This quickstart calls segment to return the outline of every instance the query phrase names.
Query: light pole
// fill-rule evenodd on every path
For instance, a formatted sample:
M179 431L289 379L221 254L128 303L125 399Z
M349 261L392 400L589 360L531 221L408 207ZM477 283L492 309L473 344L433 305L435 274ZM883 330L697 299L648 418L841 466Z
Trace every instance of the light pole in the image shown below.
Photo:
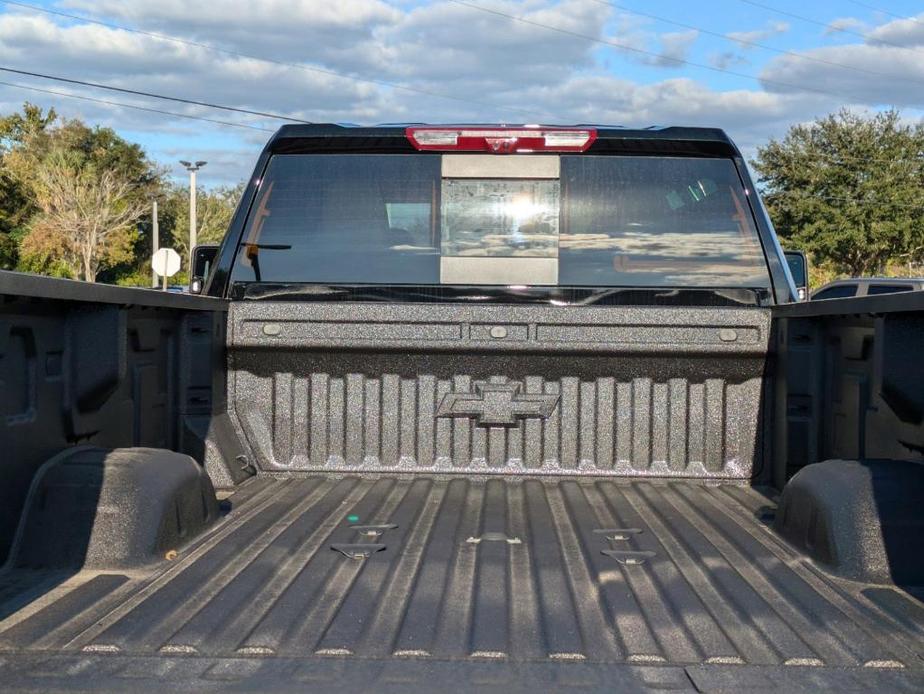
M152 255L158 251L159 247L159 231L158 208L158 202L155 198L152 205ZM157 289L158 283L158 277L156 271L152 271L152 287Z
M190 198L189 211L190 215L189 258L188 272L190 287L193 279L193 252L197 242L197 231L196 226L197 222L196 205L196 172L208 163L205 161L197 161L193 163L181 160L179 163L186 168L190 175Z

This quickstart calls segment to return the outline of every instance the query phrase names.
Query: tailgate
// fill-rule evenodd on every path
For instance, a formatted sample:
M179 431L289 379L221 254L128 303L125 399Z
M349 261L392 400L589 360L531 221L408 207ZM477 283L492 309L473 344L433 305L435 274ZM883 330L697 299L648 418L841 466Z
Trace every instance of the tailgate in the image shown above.
M311 470L562 474L726 478L749 479L763 464L764 379L770 328L768 309L703 308L411 305L243 301L232 303L229 319L229 401L258 468L269 471Z

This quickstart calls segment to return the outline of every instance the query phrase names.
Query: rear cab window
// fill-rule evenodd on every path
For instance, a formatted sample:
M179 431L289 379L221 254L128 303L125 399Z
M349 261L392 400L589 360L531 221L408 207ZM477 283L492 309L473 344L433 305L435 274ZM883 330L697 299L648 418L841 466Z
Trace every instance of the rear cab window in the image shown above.
M844 284L821 290L812 296L812 300L819 300L854 297L857 293L858 286L855 284Z
M414 154L276 154L270 159L249 214L232 272L232 282L414 285L608 287L717 287L770 289L770 276L745 191L731 158L574 154L527 154L507 155L418 153Z
M877 295L902 292L909 292L914 290L913 286L906 284L870 284L867 289L867 295Z

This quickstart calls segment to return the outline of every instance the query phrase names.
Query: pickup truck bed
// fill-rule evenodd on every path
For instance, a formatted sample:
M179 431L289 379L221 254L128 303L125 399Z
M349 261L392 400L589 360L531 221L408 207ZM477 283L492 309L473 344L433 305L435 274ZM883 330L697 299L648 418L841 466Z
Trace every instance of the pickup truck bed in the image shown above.
M730 666L738 679L746 665L754 681L782 688L809 687L811 666L836 666L844 686L863 688L866 675L890 668L896 689L921 687L924 638L922 608L899 590L831 579L770 531L775 503L756 489L735 484L598 479L416 476L267 476L250 480L224 502L228 514L209 532L155 572L52 574L18 571L3 578L0 632L4 680L23 686L54 686L47 672L59 666L70 687L86 679L117 690L170 680L172 688L197 690L243 680L286 689L301 678L329 680L327 687L424 688L436 671L468 664L459 675L503 688L622 681L684 689L717 687ZM390 681L388 664L401 660L401 679ZM370 531L353 531L353 525L394 525ZM346 555L370 551L385 546L361 561ZM46 595L17 610L37 592Z
M441 149L442 128L285 126L261 155L200 297L0 273L0 689L5 691L368 692L496 691L899 692L924 692L924 359L924 292L795 304L782 253L739 153L721 131L705 129L555 129L504 138L449 129L463 151ZM586 156L568 139L583 133Z

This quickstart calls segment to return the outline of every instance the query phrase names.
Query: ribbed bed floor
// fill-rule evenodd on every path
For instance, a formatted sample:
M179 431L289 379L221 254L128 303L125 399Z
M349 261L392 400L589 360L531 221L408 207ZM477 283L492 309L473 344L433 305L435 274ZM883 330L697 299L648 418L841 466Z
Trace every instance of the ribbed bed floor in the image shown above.
M493 478L317 477L255 479L232 498L233 509L212 531L151 575L77 574L15 612L50 577L9 576L0 597L8 618L0 624L0 651L53 651L57 653L268 658L352 658L671 665L722 665L831 666L917 670L924 668L924 607L899 590L831 581L772 534L766 522L774 508L767 498L747 487L680 482ZM356 530L354 526L387 526Z

